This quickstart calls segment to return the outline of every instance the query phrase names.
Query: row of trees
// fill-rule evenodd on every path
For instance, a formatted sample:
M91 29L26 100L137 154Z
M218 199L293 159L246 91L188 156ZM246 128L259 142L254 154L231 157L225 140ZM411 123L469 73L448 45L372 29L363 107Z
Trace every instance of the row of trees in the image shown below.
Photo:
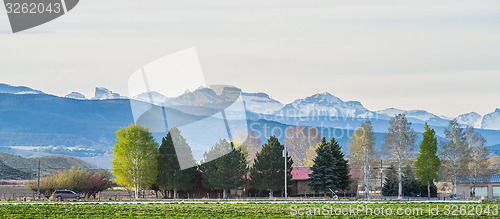
M453 195L456 195L456 185L459 175L465 176L462 180L470 183L473 196L475 192L475 186L479 181L480 177L487 169L488 163L486 158L488 154L485 144L485 139L470 126L464 129L458 123L456 119L453 119L445 130L445 140L440 143L442 149L438 151L438 143L435 131L425 124L425 131L423 134L423 139L419 146L419 150L414 161L415 174L422 185L427 187L427 194L430 195L435 182L439 180L440 176L437 171L442 167L452 173L450 178L453 183ZM409 162L409 158L414 158L415 144L417 135L404 114L398 114L390 120L388 130L384 137L384 144L382 145L383 153L377 153L375 149L375 138L373 134L373 129L370 121L365 121L353 134L353 136L349 143L350 158L352 163L360 166L363 179L363 184L365 191L365 196L369 198L370 185L370 181L374 164L380 160L380 154L383 154L395 159L395 165L397 180L397 197L402 199L404 187L404 179L405 174L403 170L404 164ZM446 177L442 175L441 178Z
M477 183L479 183L483 180L482 176L485 175L490 174L490 170L488 168L490 162L486 159L489 153L485 146L486 141L483 136L476 132L472 126L468 126L464 128L461 127L456 119L455 119L450 122L448 127L445 131L446 141L441 142L442 148L441 156L445 159L444 162L449 171L451 168L453 187L453 195L456 195L456 185L459 180L467 183L470 185L472 198L475 196L475 190ZM461 179L457 178L462 175Z
M275 136L271 136L259 152L256 145L261 143L250 132L247 141L243 142L234 139L230 142L222 139L203 155L205 161L214 160L191 168L181 170L178 160L195 162L190 148L178 129L172 128L163 139L160 148L145 127L131 125L118 130L113 159L113 172L117 178L117 183L134 189L137 198L141 189L154 188L161 191L165 197L176 197L177 191L187 191L197 186L197 182L201 181L206 188L222 190L225 198L230 189L234 189L250 183L250 187L260 190L269 190L272 197L274 191L284 189L284 181L285 171L289 183L291 179L291 168L297 160L301 166L311 166L312 172L310 182L311 188L315 191L327 193L335 190L349 188L349 166L340 149L340 145L333 138L328 143L325 139L315 146L319 134L316 128L293 127L288 129L285 142L292 153L285 156L282 154L284 147ZM468 175L464 179L471 183L472 192L487 165L486 158L488 153L484 146L484 138L474 131L472 127L463 128L453 119L445 132L445 140L440 143L441 147L438 151L438 141L434 131L425 123L425 129L418 153L414 154L417 135L404 114L399 114L390 120L390 125L384 137L383 154L395 159L394 168L397 180L397 195L400 199L406 193L405 179L412 178L404 169L404 165L414 158L415 177L421 185L427 188L426 194L430 195L435 182L447 176L437 173L441 167L448 168L454 185L453 194L456 194L456 183L459 175ZM373 168L382 155L375 150L375 139L371 122L366 120L354 133L352 138L349 142L350 162L359 167L366 197L369 197L370 185ZM288 169L284 169L284 159L287 159ZM251 147L245 147L250 141Z
M47 196L51 195L56 190L61 190L66 189L85 194L87 198L91 197L96 198L96 194L113 186L112 177L111 172L104 170L89 170L78 167L72 167L72 169L56 171L47 176L40 178L40 193ZM32 180L27 183L27 187L36 193L38 189L38 184L37 180Z
M403 195L413 197L420 196L424 197L429 195L429 191L431 197L437 197L437 188L433 183L429 188L421 183L416 177L412 167L408 164L403 167L402 171L403 171L402 181ZM397 196L398 192L398 186L399 182L398 179L397 168L392 163L386 172L386 177L382 189L382 195L387 196Z
M291 185L291 167L293 163L292 158L287 154L284 158L283 152L284 147L275 136L271 136L266 144L262 145L262 149L254 154L253 165L249 168L249 152L243 144L235 145L231 142L221 139L210 150L204 154L204 160L209 162L187 169L181 169L178 160L192 161L194 164L194 159L190 148L185 139L177 128L172 128L162 140L162 144L158 147L151 133L144 127L133 124L117 131L117 136L113 152L112 167L118 184L134 190L135 197L138 198L141 190L152 188L161 191L164 197L177 198L177 191L187 191L196 187L200 177L204 187L215 190L222 190L224 198L227 198L229 190L239 188L247 183L253 188L260 190L269 190L271 198L274 191L284 189L285 171L288 181ZM286 158L289 165L287 169L283 167Z

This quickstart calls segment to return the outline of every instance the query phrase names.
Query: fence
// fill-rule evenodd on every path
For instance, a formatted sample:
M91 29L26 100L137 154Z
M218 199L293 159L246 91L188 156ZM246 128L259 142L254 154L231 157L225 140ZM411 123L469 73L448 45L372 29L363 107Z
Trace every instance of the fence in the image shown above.
M5 193L5 192L0 194L0 200L3 201L7 201L11 200L16 201L21 201L32 200L36 199L36 193L33 192L29 193L14 193L16 192L9 193Z

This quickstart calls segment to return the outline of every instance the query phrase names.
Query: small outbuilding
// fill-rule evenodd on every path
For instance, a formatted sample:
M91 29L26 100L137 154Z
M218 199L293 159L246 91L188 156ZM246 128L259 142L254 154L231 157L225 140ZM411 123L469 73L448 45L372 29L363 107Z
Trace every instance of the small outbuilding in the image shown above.
M475 190L475 197L472 197L472 187L470 181L466 179L469 178L464 176L458 177L457 184L457 194L458 198L462 198L467 199L475 198L479 199L483 197L487 199L496 199L500 198L500 174L495 174L489 175L480 176L477 184Z

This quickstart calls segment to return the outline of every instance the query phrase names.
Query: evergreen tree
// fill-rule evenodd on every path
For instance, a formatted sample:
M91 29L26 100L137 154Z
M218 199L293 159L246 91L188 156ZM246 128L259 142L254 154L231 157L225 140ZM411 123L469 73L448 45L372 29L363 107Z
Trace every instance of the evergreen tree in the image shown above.
M204 160L211 160L201 165L203 184L209 188L219 190L223 190L223 198L227 198L229 189L235 189L243 185L245 180L244 176L248 171L246 158L244 153L241 149L235 149L233 144L221 138L218 143L208 152L204 154ZM220 153L225 155L219 157Z
M434 182L432 185L431 183L430 190L430 195L431 193L430 197L437 197L437 187ZM428 191L427 186L422 186L421 189L421 197L425 197L428 196Z
M350 170L348 162L345 158L345 156L343 152L341 152L341 148L340 144L336 141L334 137L332 137L330 141L330 145L332 148L332 152L333 156L337 161L339 185L338 189L346 190L350 188L351 182Z
M397 196L398 192L398 180L397 171L393 163L392 163L386 172L386 176L383 185L382 190L382 194L385 196Z
M283 155L284 146L279 141L277 137L271 136L268 140L268 142L262 146L262 150L256 154L253 167L250 170L250 175L251 183L256 189L265 190L269 190L270 197L273 197L273 191L284 189L285 173L284 167L285 163L285 158ZM286 155L287 162L287 168L286 172L287 180L287 186L290 186L292 177L291 172L293 162L287 151Z
M309 184L312 190L316 192L323 192L325 195L331 191L334 191L338 189L340 183L338 161L333 155L332 146L326 142L324 137L316 150L317 156L313 159L314 163L311 168L312 172L310 175Z
M403 196L406 196L415 197L420 195L422 186L421 186L420 182L418 182L415 176L415 174L412 168L409 164L408 164L404 166L402 170L403 172L402 180Z
M196 183L195 179L197 172L197 167L188 168L188 169L181 170L178 159L188 159L194 163L194 159L191 150L185 139L181 136L180 132L176 127L171 128L166 137L162 138L162 143L159 149L158 162L158 178L157 180L158 188L164 191L173 191L172 198L177 198L177 191L186 191L195 187ZM173 139L173 135L178 143L174 145ZM163 197L167 197L165 193Z
M427 190L428 198L432 197L431 196L431 185L435 184L433 182L438 180L438 172L440 165L440 161L437 155L437 139L435 136L435 131L428 126L425 122L425 131L423 135L423 139L420 145L418 154L415 162L416 174L420 180L421 185L426 186Z

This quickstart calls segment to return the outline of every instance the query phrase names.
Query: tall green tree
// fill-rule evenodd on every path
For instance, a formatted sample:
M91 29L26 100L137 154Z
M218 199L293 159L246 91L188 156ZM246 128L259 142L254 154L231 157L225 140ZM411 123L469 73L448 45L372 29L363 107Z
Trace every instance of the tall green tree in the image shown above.
M460 164L463 163L466 158L467 154L467 146L464 129L458 124L457 118L451 120L448 127L444 130L445 136L445 141L441 143L441 150L440 154L446 161L446 168L451 169L452 175L453 188L452 195L456 197L456 188L458 172Z
M135 124L132 124L127 127L122 127L117 131L113 153L113 157L111 161L112 167L112 171L116 178L118 184L134 190L135 199L138 199L140 190L149 188L155 183L157 176L157 167L158 145L152 135L145 126L139 126Z
M403 174L402 169L404 163L407 159L413 155L415 145L416 135L415 131L411 127L411 122L409 122L404 114L398 114L389 121L390 125L387 132L384 137L385 139L383 146L384 151L389 155L396 159L396 163L398 172L398 198L401 199L403 190L402 183L402 178Z
M235 149L233 144L221 138L219 141L211 150L204 154L204 160L211 160L201 165L202 175L202 179L205 186L212 189L223 190L223 197L225 200L228 196L228 190L238 188L244 184L245 180L245 175L248 171L247 162L245 155L241 148ZM221 154L225 154L220 157L217 156Z
M284 190L285 178L285 172L286 170L287 186L290 186L292 177L291 172L293 161L291 157L286 153L285 158L283 155L284 146L279 141L277 137L271 136L268 140L268 142L262 146L262 150L256 154L253 167L250 170L250 177L251 183L256 189L265 190L269 190L269 196L273 198L273 191L278 190ZM285 171L285 159L287 159L287 168Z
M186 169L181 169L179 163L179 159L189 160L191 162L195 162L189 146L177 128L174 127L169 130L166 137L162 138L162 143L159 149L158 162L158 176L157 185L160 190L164 191L172 191L172 198L177 198L177 191L186 191L192 189L196 186L196 181L197 167L193 167ZM177 141L175 145L173 139ZM167 196L165 192L163 197Z
M338 174L339 185L338 189L346 190L350 188L351 184L350 168L349 167L348 161L345 157L344 153L341 151L341 147L339 143L336 141L334 137L333 136L330 140L330 145L332 148L332 153L333 157L337 160Z
M415 160L415 164L416 174L420 181L421 185L427 186L427 190L428 198L432 197L431 196L431 186L434 182L438 180L438 171L441 164L438 156L437 155L437 139L435 135L435 131L429 127L426 122L424 127L425 131L423 134L423 139L420 145L419 150L417 154L417 159Z
M310 175L309 184L312 190L316 192L323 192L325 196L331 191L334 191L338 189L340 184L338 161L333 155L333 151L331 145L327 143L324 137L316 150L317 156L313 159L314 163L311 168L312 172Z
M354 131L352 138L349 142L350 159L353 165L357 165L361 166L363 182L365 197L369 199L370 184L370 180L372 172L372 167L379 158L374 148L375 144L375 138L373 134L373 129L370 121L368 120L363 122L359 128Z

